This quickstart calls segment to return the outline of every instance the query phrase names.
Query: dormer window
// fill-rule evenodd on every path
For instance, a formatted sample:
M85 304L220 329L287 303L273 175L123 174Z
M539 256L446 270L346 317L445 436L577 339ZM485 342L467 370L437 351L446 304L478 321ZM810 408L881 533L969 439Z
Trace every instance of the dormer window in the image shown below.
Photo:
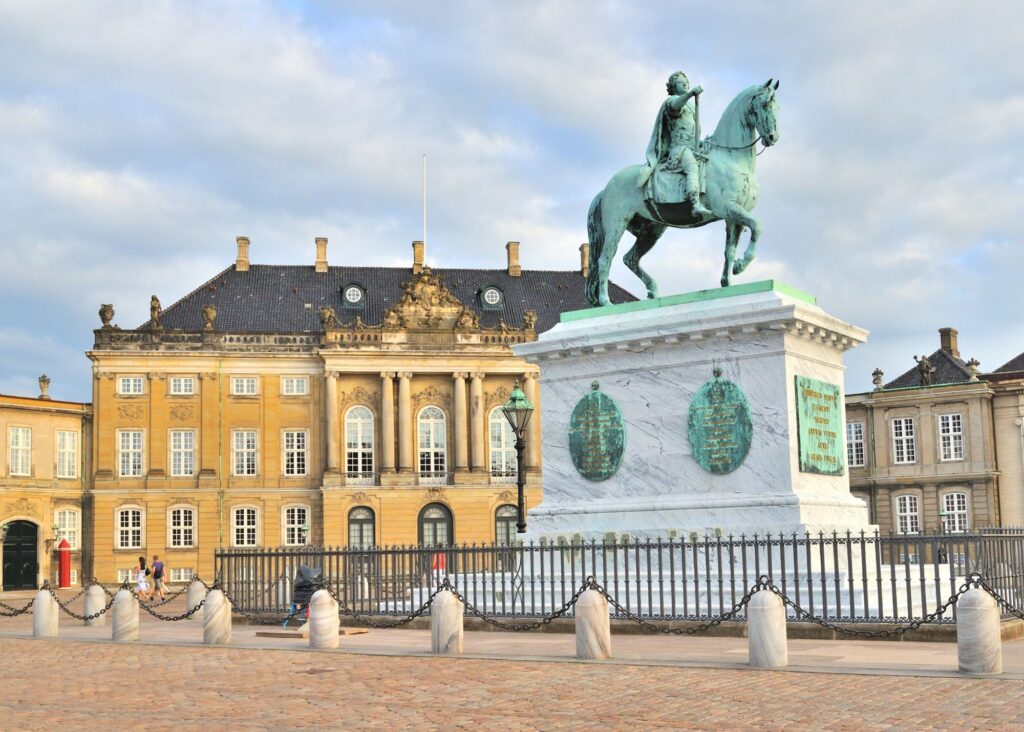
M504 304L504 295L500 288L492 285L488 285L481 289L478 295L481 307L485 309L498 310L502 309Z
M365 301L365 290L359 283L351 283L342 288L342 298L344 307L349 308L363 308Z

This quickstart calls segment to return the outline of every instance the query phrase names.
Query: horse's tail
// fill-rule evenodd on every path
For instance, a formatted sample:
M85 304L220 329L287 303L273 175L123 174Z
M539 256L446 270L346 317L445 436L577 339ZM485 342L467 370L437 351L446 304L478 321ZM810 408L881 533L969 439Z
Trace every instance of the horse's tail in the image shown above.
M600 288L601 282L599 261L604 244L605 234L602 219L602 204L604 191L600 191L594 199L590 207L588 215L588 229L589 253L586 289L587 298L591 305L596 307L600 305Z

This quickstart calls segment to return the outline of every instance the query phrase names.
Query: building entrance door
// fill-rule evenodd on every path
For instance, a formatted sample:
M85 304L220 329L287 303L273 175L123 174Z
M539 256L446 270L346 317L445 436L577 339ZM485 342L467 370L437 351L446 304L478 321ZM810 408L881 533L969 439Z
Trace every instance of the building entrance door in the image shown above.
M38 566L37 551L37 526L29 521L20 520L9 523L3 545L3 591L35 589Z

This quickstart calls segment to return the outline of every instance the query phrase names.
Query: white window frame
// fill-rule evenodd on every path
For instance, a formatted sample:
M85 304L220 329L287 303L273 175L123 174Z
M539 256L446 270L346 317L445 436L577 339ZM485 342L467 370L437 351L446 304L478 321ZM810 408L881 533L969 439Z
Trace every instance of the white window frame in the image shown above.
M969 531L970 521L970 496L968 492L963 490L956 490L943 493L940 497L940 504L943 512L940 517L942 521L944 531L948 533L961 533Z
M921 530L920 506L921 502L920 498L917 494L904 493L894 496L894 500L896 512L896 530L898 534L919 534Z
M287 477L299 477L308 475L309 459L309 431L304 429L282 430L281 441L281 458L282 474Z
M895 417L890 420L890 426L893 449L893 463L897 465L916 464L916 434L914 417Z
M168 582L172 584L182 584L190 582L195 574L194 568L189 567L168 568Z
M231 394L235 396L253 396L258 395L259 391L258 377L254 376L235 376L231 378Z
M849 467L864 467L866 464L865 443L865 423L862 421L849 421L846 425L847 463Z
M171 477L191 477L195 475L196 435L196 430L192 429L176 430L169 430L168 442L169 450L169 468Z
M514 546L518 538L516 523L518 519L518 510L516 506L509 504L503 504L496 507L494 519L495 531L495 544L502 546ZM505 527L504 531L507 536L502 536L501 526Z
M79 431L57 430L55 434L55 474L58 479L76 479L78 475L80 435Z
M309 396L309 380L307 376L281 376L281 394L284 396Z
M71 585L78 585L78 571L75 569L69 569L69 581Z
M447 485L447 418L443 409L436 405L429 405L422 408L418 414L416 422L417 470L420 485ZM440 418L423 416L430 410L435 410L440 414ZM424 427L428 427L428 432L424 435ZM427 444L423 446L425 437Z
M515 483L517 479L518 469L517 455L515 447L515 434L512 428L500 407L496 407L490 413L488 423L488 447L491 483Z
M135 585L135 573L134 568L124 569L120 567L117 571L117 580L118 584L123 584L127 582L131 585Z
M118 395L125 396L137 396L145 394L145 377L140 375L130 375L128 376L122 376L118 377Z
M195 395L195 377L191 376L170 376L168 379L168 393L172 396L190 396Z
M55 533L55 546L59 545L62 540L67 539L72 551L80 549L81 523L81 513L77 508L65 507L58 507L54 513L54 525L58 527Z
M374 412L364 405L354 405L347 410L345 416L345 465L347 485L373 485L375 481L375 452L374 448L375 432Z
M126 504L115 508L114 515L115 548L119 550L129 550L146 549L146 521L145 510L142 506L131 504ZM122 513L138 512L139 520L139 525L135 527L133 517L129 516L128 526L122 526ZM131 541L135 532L138 532L138 543ZM127 544L123 539L127 536L129 540Z
M348 521L348 548L363 549L376 546L376 512L371 508L367 506L356 506L349 510L347 519ZM368 543L363 541L363 532L361 527L370 526L372 534L372 541ZM354 529L358 526L360 528L358 532L359 536L354 537ZM359 541L352 541L355 537Z
M145 430L133 429L117 430L117 451L119 478L136 478L144 476L145 472ZM138 435L138 445L134 445L135 441L132 437L132 443L125 447L125 437L131 435ZM130 469L126 471L125 457L130 461L126 466ZM137 456L137 463L133 460L131 456Z
M10 426L8 430L8 474L13 477L30 477L32 473L32 429L24 426Z
M948 413L938 415L937 419L938 425L940 456L940 462L952 462L963 461L965 457L963 418L962 413Z
M281 512L282 544L286 546L307 546L309 542L311 531L311 509L309 505L303 504L291 504L283 507ZM304 535L301 529L306 528Z
M187 549L196 547L198 510L195 506L188 504L178 504L170 506L167 510L167 549ZM179 519L179 525L175 526L175 512L181 512ZM175 531L179 532L179 537L176 541ZM186 524L186 512L190 515Z
M260 546L261 526L260 520L261 514L259 507L254 505L244 504L231 507L231 542L233 547L253 547ZM253 511L251 523L247 512L243 525L238 523L238 515L240 511ZM239 530L246 532L243 542L239 542ZM248 534L252 534L252 542L249 541Z
M259 431L250 429L233 429L231 435L232 476L240 477L251 477L259 474ZM252 435L252 446L249 445L248 438L242 438L246 442L239 448L239 438L244 435ZM249 462L245 457L252 454L251 473L249 469ZM242 466L244 470L239 472L240 460L243 460Z

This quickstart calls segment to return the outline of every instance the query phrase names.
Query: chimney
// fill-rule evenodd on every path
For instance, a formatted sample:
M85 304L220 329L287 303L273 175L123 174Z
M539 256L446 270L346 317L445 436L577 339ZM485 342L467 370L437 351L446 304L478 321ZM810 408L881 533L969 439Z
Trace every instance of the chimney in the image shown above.
M244 272L249 270L249 253L248 251L250 242L247 237L236 237L237 247L237 256L235 266L235 271Z
M41 400L50 400L51 398L48 393L51 381L49 377L45 374L42 374L38 380L40 391L40 395L38 398Z
M413 254L413 265L412 269L414 274L420 273L423 269L425 249L425 242L417 240L412 242Z
M583 243L580 247L580 257L581 265L580 269L582 277L588 277L589 273L589 268L590 248L589 243Z
M507 256L507 275L519 278L522 274L522 270L519 259L519 254L520 242L510 241L506 244Z
M328 271L327 250L327 245L328 241L326 237L315 237L316 250L315 271L319 273L325 273Z
M958 346L958 332L955 328L949 327L939 328L940 340L940 346L941 350L956 358L960 357Z

